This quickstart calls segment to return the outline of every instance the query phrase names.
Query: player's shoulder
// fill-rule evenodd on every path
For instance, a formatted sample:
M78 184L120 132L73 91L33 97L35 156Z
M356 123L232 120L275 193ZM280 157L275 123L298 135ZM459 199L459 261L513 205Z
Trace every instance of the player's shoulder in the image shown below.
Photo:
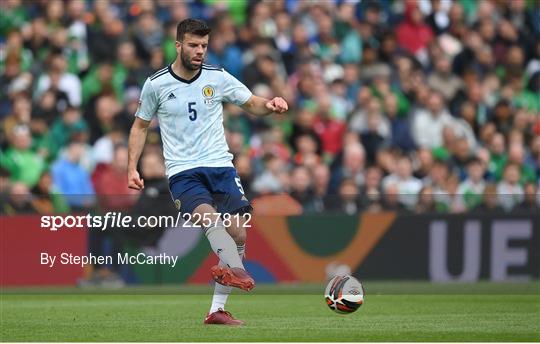
M220 72L224 72L224 69L213 65L203 63L202 68L204 70Z
M163 68L158 70L148 77L148 78L150 81L154 81L161 77L162 77L168 73L169 71L169 66L167 66Z

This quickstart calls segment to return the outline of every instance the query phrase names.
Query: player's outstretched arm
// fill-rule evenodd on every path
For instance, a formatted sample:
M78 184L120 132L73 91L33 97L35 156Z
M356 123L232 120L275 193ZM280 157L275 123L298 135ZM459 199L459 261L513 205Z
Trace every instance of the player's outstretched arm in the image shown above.
M274 113L278 113L280 114L286 112L288 109L288 104L284 99L280 97L276 97L270 100L260 97L253 95L248 99L248 101L241 106L244 110L252 114L259 116L263 116L268 115Z
M144 189L144 180L140 176L137 170L137 165L143 149L146 140L148 127L151 121L146 121L138 117L136 117L131 129L128 142L128 187L133 189L140 190Z

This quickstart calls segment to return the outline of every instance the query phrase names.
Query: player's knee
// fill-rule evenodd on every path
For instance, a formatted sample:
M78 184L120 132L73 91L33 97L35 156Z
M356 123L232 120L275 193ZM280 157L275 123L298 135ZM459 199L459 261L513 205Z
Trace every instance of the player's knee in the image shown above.
M233 238L237 245L241 245L245 244L246 239L247 235L246 235L245 231L243 231L239 233L238 232L235 238Z
M233 230L229 230L229 232L231 236L237 245L241 245L245 243L247 235L245 229L235 229Z

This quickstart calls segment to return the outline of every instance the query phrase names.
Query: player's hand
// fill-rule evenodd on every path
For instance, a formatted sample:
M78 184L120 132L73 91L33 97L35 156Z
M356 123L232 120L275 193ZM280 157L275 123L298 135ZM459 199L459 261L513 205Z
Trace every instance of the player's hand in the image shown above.
M138 190L142 190L144 187L144 181L136 170L132 170L128 172L128 187L132 189Z
M276 97L266 103L266 108L272 111L272 112L281 113L279 114L286 112L288 109L288 105L286 101L282 98L280 97Z

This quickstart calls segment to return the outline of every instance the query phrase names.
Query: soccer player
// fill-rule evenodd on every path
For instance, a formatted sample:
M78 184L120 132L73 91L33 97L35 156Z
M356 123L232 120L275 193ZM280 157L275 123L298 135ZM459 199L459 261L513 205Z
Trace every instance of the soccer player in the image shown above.
M250 113L259 116L285 112L288 108L286 101L279 97L269 100L253 95L248 88L224 70L204 64L211 29L202 20L186 19L178 24L176 42L177 58L172 64L156 72L145 81L129 138L128 178L129 187L141 191L145 186L136 168L146 139L148 125L154 115L158 117L163 145L163 151L170 190L175 204L182 215L189 214L201 224L212 249L219 257L220 263L210 269L216 283L211 309L203 323L207 324L242 325L243 321L235 319L223 308L233 286L248 291L255 287L255 282L245 270L242 261L245 249L246 230L243 215L252 210L250 203L245 196L237 173L232 163L232 155L228 151L223 125L223 102L234 103ZM225 217L238 216L228 227L224 227Z

